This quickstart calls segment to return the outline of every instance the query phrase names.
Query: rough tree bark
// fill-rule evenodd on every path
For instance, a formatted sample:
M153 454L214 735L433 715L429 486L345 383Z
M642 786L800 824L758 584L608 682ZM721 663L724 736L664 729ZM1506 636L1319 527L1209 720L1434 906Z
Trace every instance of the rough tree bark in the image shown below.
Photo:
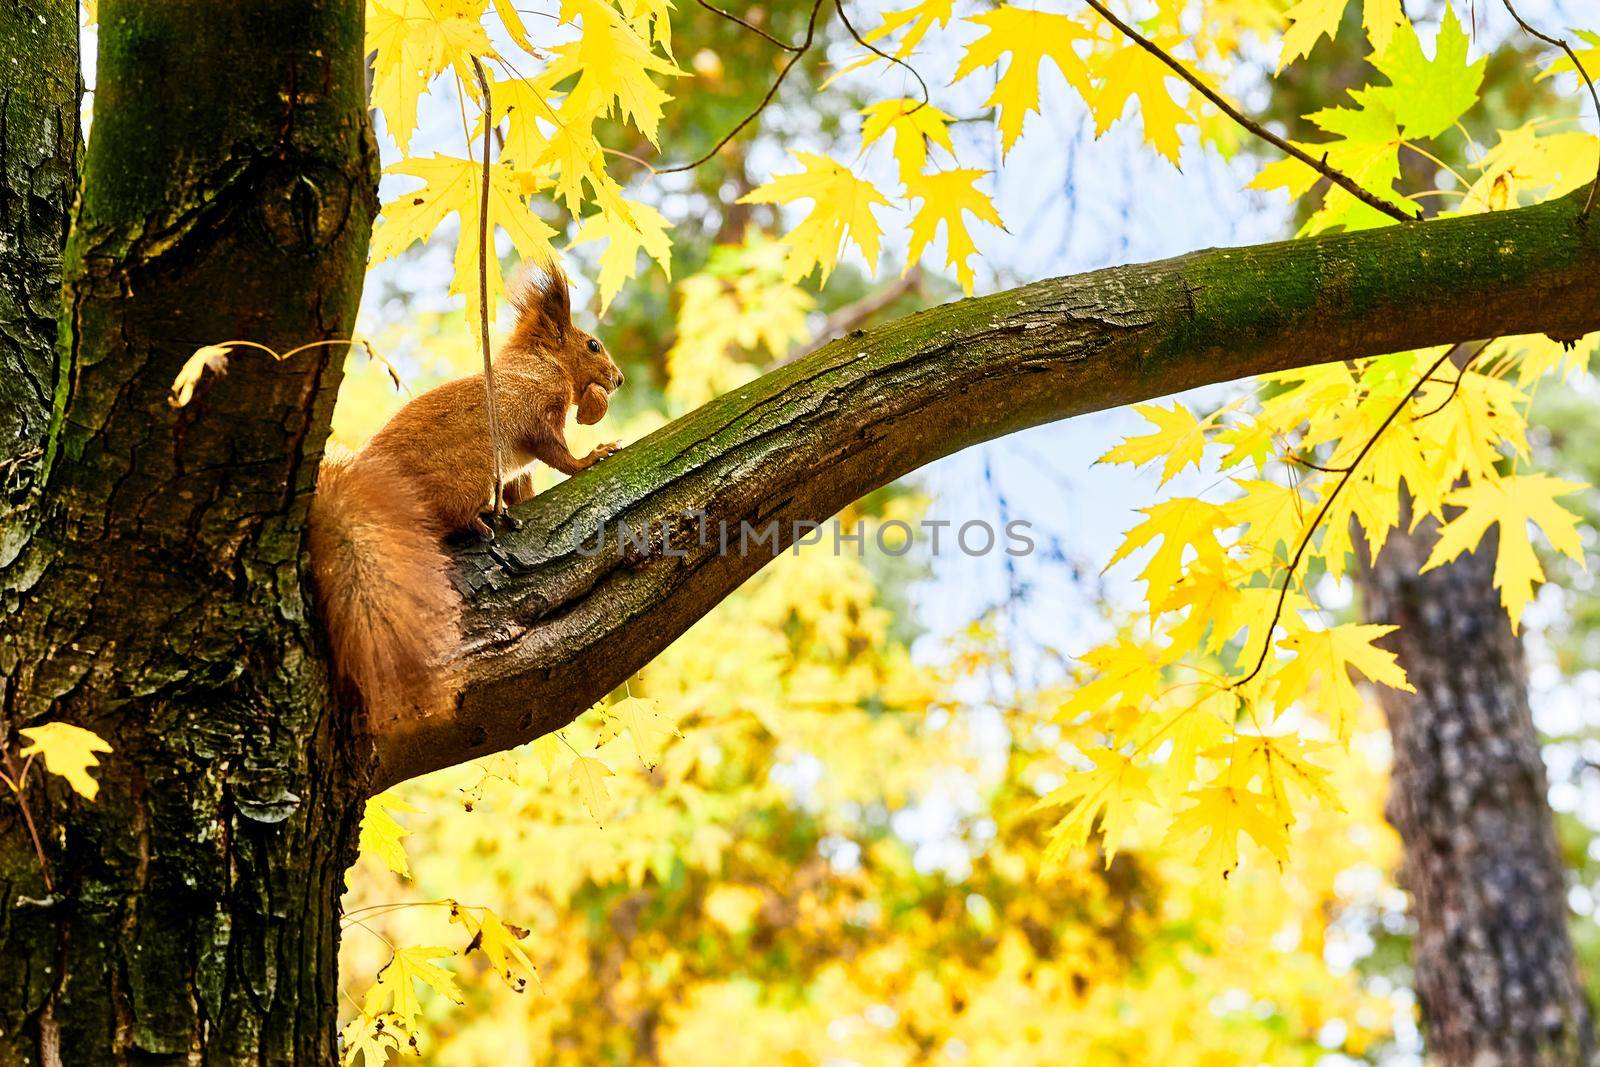
M1381 687L1379 694L1393 736L1394 758L1388 816L1404 841L1401 881L1412 898L1416 931L1413 949L1414 973L1430 1059L1445 1067L1568 1067L1595 1062L1594 1028L1567 926L1564 874L1537 733L1529 709L1523 651L1493 588L1494 542L1446 566L1419 574L1438 535L1431 519L1411 533L1396 531L1374 563L1360 570L1364 611L1370 620L1400 626L1389 639L1417 692L1413 695Z
M361 0L103 0L94 124L67 251L60 373L34 333L14 358L48 386L50 419L9 429L12 444L43 449L38 485L6 519L0 568L6 627L0 665L6 747L15 752L15 728L57 719L91 728L113 744L92 803L36 778L26 794L44 835L44 864L34 854L14 800L0 801L0 1064L327 1063L333 1058L338 904L365 777L331 711L316 634L303 607L300 532L345 353L325 349L282 364L246 357L192 409L175 414L165 400L174 375L198 345L242 337L281 347L351 331L375 205L376 155L367 125ZM8 63L48 63L78 34L75 3L0 6L1 40L42 33L59 42L56 53L23 40ZM50 69L51 110L76 129L76 46ZM7 151L49 151L48 126L6 123ZM54 288L41 272L16 291L39 294Z
M41 447L41 472L0 525L0 705L8 750L16 728L51 719L83 724L113 742L94 803L37 780L26 795L45 832L48 886L13 800L0 801L0 1063L331 1063L338 894L363 796L384 783L526 740L566 723L758 569L766 553L723 555L681 536L668 552L658 525L779 520L785 545L797 520L822 520L865 490L966 445L1051 419L1277 368L1524 330L1574 337L1600 327L1600 228L1576 225L1577 202L1365 234L1221 251L1046 283L930 311L829 346L698 411L523 509L524 533L462 558L461 580L472 601L466 690L457 713L374 740L331 698L301 574L301 532L343 356L323 349L281 364L245 356L180 413L165 404L171 379L197 345L240 338L279 347L348 334L359 291L376 175L363 94L360 0L103 0L95 126L68 247L58 358L40 341L0 353L50 390L49 420L9 431L11 448ZM656 531L646 542L588 557L566 547L620 521ZM66 2L0 7L0 20L43 15L63 48L76 24ZM6 143L53 158L43 139L6 126Z
M71 0L18 0L0 12L0 174L0 495L0 513L21 504L44 455L41 445L51 412L55 364L48 356L56 338L62 259L76 179L79 138L78 108L80 70L75 5Z

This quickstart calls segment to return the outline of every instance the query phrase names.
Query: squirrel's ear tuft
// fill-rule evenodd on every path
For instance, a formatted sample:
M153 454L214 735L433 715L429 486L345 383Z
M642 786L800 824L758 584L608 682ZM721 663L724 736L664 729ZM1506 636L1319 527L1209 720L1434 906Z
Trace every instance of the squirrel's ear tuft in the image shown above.
M511 301L518 315L517 333L545 333L558 340L563 337L571 324L570 282L564 270L553 260L527 268L512 292Z

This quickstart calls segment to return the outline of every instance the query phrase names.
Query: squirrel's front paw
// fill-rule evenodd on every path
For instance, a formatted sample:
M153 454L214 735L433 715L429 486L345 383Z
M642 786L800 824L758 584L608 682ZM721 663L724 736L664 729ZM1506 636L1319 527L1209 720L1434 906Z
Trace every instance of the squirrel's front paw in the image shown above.
M591 452L590 457L590 462L598 462L616 453L619 449L618 443L614 442L597 445Z

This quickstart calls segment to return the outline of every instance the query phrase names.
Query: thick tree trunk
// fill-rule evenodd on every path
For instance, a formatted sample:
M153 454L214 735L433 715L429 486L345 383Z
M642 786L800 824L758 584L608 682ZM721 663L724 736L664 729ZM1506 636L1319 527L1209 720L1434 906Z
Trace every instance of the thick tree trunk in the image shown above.
M79 148L80 64L75 0L7 0L0 8L0 151L0 517L22 506L41 463L54 390L55 362L52 356L60 305L61 261L76 183Z
M0 1064L332 1063L338 907L365 778L362 759L329 696L301 579L301 528L345 352L326 348L280 363L246 356L181 413L166 404L172 378L198 345L240 338L285 349L310 340L350 336L374 206L376 156L367 127L360 0L103 0L94 123L67 255L61 374L51 374L49 348L19 355L50 384L50 421L39 429L43 491L7 519L0 562L6 640L0 652L1 744L14 753L18 727L59 720L90 728L112 743L96 801L84 801L35 769L24 796L45 840L40 862L13 799L0 800ZM75 4L11 7L0 21L38 17L62 37L77 35Z
M1522 650L1492 585L1494 544L1425 574L1418 574L1438 531L1430 520L1412 534L1394 533L1375 564L1360 573L1367 618L1401 627L1389 640L1417 691L1415 696L1380 687L1379 695L1391 727L1395 755L1388 815L1404 841L1401 881L1413 899L1415 980L1431 1062L1447 1067L1568 1067L1595 1061L1594 1030L1566 923L1564 878L1539 744L1530 713Z

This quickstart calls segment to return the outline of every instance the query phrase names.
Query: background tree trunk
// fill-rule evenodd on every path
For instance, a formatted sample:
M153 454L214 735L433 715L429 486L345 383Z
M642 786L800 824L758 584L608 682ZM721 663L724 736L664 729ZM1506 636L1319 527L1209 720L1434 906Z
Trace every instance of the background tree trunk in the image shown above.
M1430 520L1410 535L1398 530L1360 577L1367 618L1400 626L1389 639L1417 692L1413 695L1378 686L1393 738L1394 760L1388 815L1404 842L1401 880L1413 900L1415 981L1430 1059L1446 1067L1561 1067L1594 1062L1593 1018L1577 973L1565 906L1564 870L1547 797L1547 779L1528 703L1523 653L1492 583L1495 546L1492 536L1474 553L1420 575L1438 532Z
M68 246L61 374L35 339L17 356L51 384L50 421L40 428L43 492L7 518L0 567L7 637L0 658L5 748L15 752L17 727L62 720L95 730L116 748L99 771L100 796L89 803L35 769L25 796L45 839L42 865L13 801L0 802L0 1064L332 1063L339 903L364 789L366 745L330 700L301 579L301 529L346 352L323 348L281 363L246 355L181 413L166 404L171 380L197 346L239 338L285 348L316 339L350 336L375 204L376 154L367 126L360 0L103 0L94 127ZM13 28L41 16L52 41L77 38L75 4L7 8ZM6 55L24 66L47 54L27 43Z

